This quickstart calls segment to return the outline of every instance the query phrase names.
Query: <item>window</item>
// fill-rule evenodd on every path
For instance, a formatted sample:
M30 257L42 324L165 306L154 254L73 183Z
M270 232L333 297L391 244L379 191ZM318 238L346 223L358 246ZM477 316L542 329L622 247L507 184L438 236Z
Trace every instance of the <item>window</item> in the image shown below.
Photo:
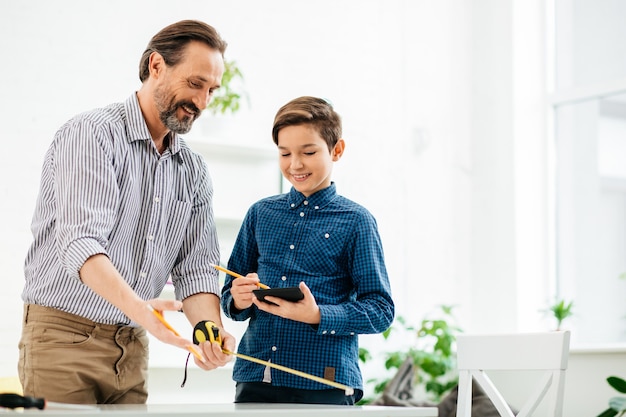
M574 302L575 317L571 321L573 344L585 345L626 343L626 211L626 58L626 44L622 41L626 36L626 27L623 23L623 17L626 13L626 2L618 0L555 0L554 5L554 93L551 100L551 108L554 124L554 190L555 270L557 297Z

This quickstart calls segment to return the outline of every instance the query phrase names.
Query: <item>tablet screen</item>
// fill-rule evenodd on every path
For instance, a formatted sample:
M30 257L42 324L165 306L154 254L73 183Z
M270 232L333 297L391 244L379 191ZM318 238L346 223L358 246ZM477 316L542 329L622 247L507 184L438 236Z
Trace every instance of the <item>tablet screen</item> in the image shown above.
M262 301L268 302L270 301L265 301L265 296L273 296L281 298L288 301L295 302L305 298L299 287L286 287L284 288L277 288L263 289L253 290L253 292L257 298Z

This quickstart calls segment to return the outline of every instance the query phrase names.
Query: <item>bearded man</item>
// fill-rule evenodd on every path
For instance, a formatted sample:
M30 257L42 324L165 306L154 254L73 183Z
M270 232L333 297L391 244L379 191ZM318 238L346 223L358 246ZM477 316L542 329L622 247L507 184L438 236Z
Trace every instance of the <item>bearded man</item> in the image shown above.
M39 194L32 222L33 242L25 259L24 311L18 368L24 394L58 402L84 404L143 403L147 400L148 332L161 341L189 350L192 342L172 332L154 313L182 309L192 325L204 320L214 321L221 328L219 298L220 290L217 272L211 265L219 263L219 248L213 212L213 185L203 158L190 150L179 134L187 133L220 85L224 69L225 42L213 27L195 20L184 20L165 27L151 39L140 60L139 75L142 86L125 101L76 115L58 130L44 160ZM207 371L224 365L231 359L218 344L205 342L198 347L196 364ZM169 278L174 283L176 300L157 299ZM235 339L220 328L224 347L235 351Z

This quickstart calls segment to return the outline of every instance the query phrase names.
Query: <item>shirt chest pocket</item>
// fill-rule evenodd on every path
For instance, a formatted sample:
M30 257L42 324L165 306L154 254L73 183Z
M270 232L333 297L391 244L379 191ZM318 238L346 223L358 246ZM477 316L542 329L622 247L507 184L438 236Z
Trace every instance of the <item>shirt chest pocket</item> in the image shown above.
M164 212L163 224L166 226L162 229L162 234L161 238L164 246L170 249L163 252L168 256L171 254L175 256L182 245L185 237L192 212L192 204L189 202L176 200L172 200L169 205L169 209Z
M342 264L342 260L345 256L345 251L348 237L345 231L334 228L329 228L315 227L306 231L306 238L304 241L304 246L301 248L305 255L302 258L303 262L309 269L314 270L319 273L330 273L336 271L338 267Z

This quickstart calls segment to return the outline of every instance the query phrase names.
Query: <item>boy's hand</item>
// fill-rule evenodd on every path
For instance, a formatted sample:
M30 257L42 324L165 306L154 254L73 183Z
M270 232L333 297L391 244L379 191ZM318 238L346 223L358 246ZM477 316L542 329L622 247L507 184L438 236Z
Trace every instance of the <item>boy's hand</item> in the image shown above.
M252 291L259 288L257 285L260 281L256 273L250 273L245 277L236 278L232 281L231 290L231 294L233 298L235 308L239 310L244 310L248 308L252 305L255 298Z
M261 310L281 317L309 324L319 324L321 319L319 308L310 290L304 282L300 282L299 287L305 297L301 300L296 302L287 301L278 297L266 296L265 300L270 301L276 305L260 301L253 296L252 303Z

